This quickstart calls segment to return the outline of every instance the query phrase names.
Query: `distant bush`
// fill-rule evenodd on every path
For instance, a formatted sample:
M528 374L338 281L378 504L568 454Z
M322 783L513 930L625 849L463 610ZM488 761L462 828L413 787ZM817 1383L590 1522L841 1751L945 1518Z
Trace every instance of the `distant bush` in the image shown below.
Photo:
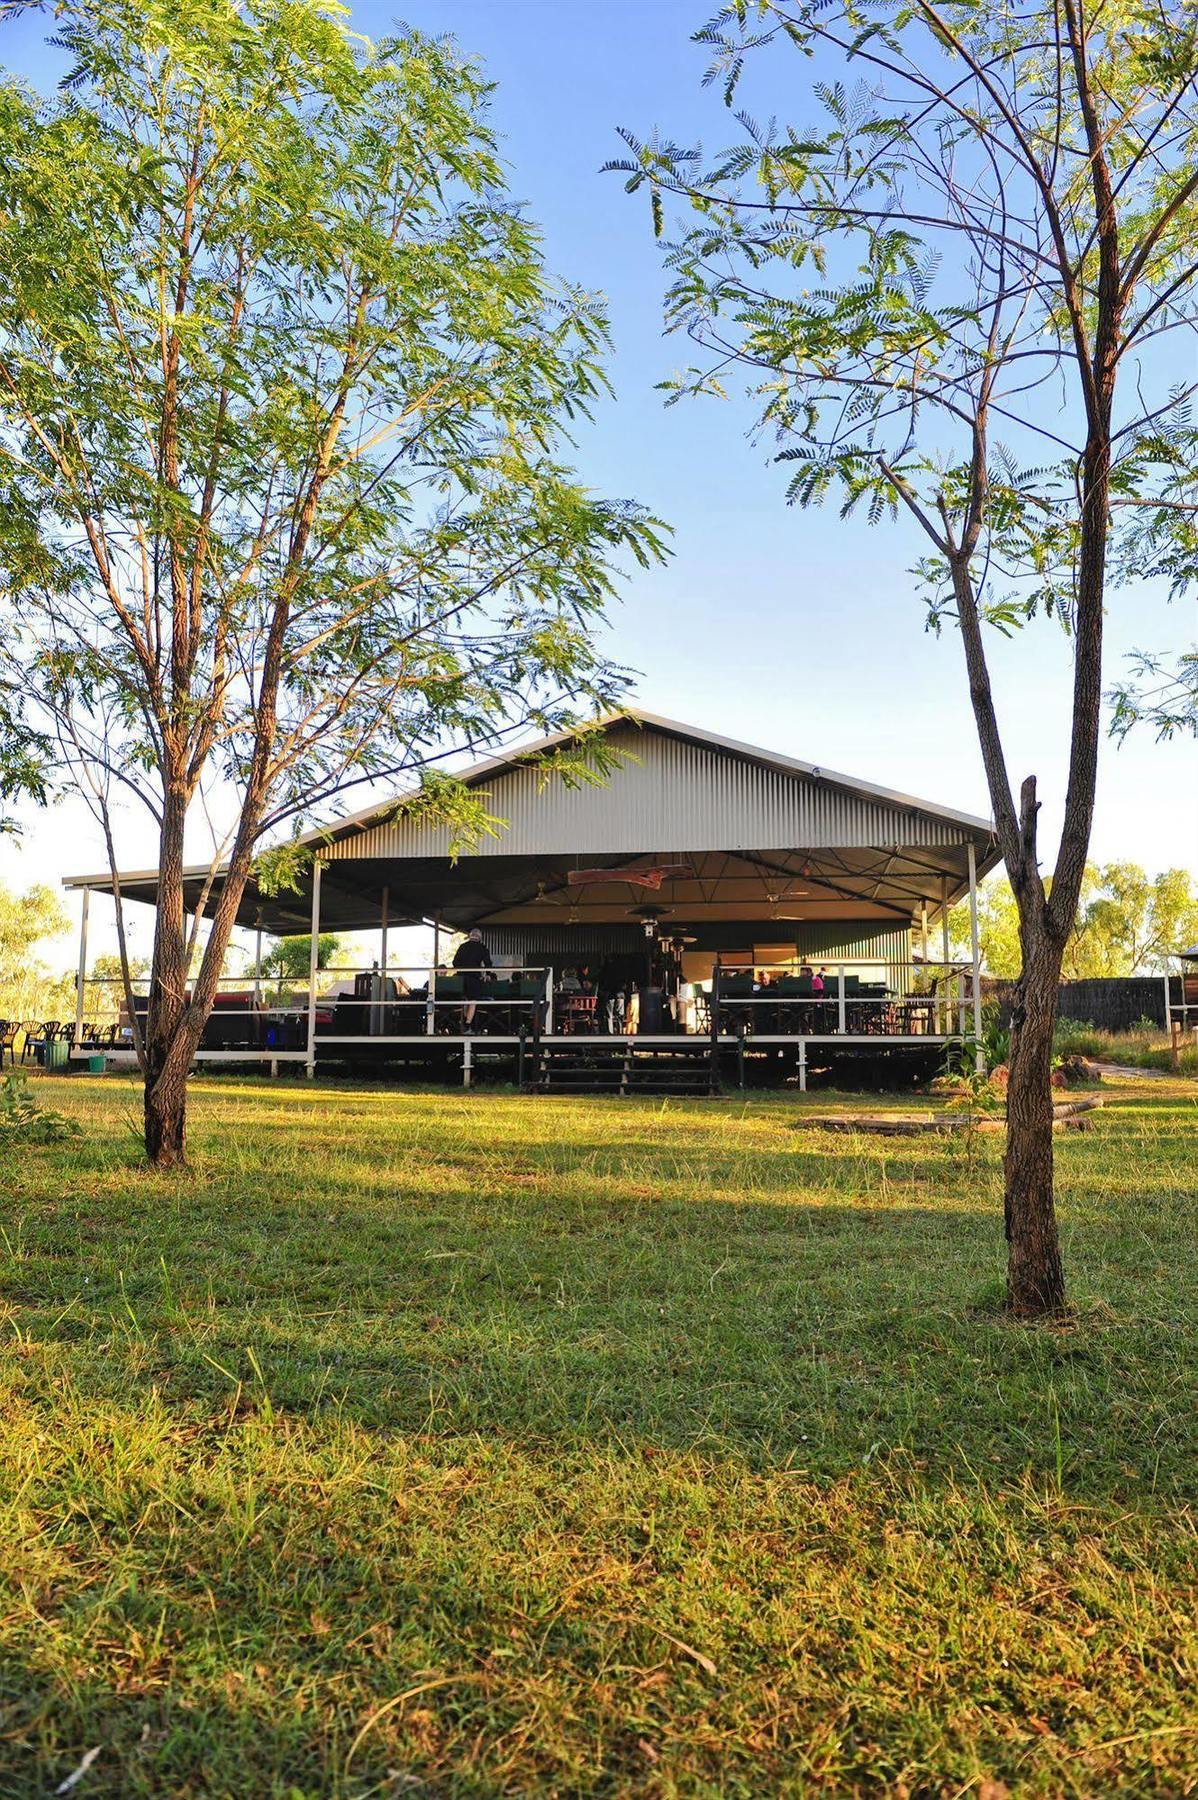
M1174 1066L1168 1037L1152 1020L1143 1019L1132 1030L1117 1033L1105 1031L1086 1021L1059 1019L1054 1036L1055 1049L1059 1055L1082 1055L1096 1060L1118 1063L1128 1066L1172 1071ZM1198 1047L1191 1041L1180 1050L1178 1068L1181 1073L1198 1075Z

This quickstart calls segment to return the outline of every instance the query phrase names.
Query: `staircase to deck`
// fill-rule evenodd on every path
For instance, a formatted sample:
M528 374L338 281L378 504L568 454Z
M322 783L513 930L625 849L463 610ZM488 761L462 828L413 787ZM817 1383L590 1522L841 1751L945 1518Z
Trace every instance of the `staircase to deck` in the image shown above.
M700 1038L648 1043L630 1037L606 1044L576 1037L530 1039L525 1047L521 1085L524 1092L532 1094L593 1094L675 1096L682 1098L710 1097L720 1092L718 1067L709 1042Z

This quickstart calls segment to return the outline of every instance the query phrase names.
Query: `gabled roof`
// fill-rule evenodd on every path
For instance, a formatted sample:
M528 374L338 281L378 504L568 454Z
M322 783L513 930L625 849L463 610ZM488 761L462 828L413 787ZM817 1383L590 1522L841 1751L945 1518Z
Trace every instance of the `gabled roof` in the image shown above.
M609 732L618 726L628 724L644 728L790 776L800 776L841 792L959 826L965 834L993 840L996 831L992 820L958 810L750 744L631 705L608 713L592 728ZM551 734L477 763L457 775L468 787L486 786L579 740L580 730L569 730ZM417 790L410 790L303 834L304 844L324 844L392 820L406 799L415 799Z
M322 862L322 920L330 930L371 929L385 913L393 924L439 916L457 928L482 921L522 923L554 907L553 895L571 889L581 869L619 867L638 857L686 863L688 878L671 877L662 893L680 913L732 919L761 911L764 897L805 884L804 906L813 916L908 921L966 893L971 855L980 877L1000 860L990 821L635 708L625 708L586 728L611 733L618 756L602 784L578 786L543 779L541 760L576 741L581 731L557 733L473 765L459 779L485 792L502 829L458 857L447 826L411 807L416 792L401 794L303 835ZM267 896L248 883L237 921L281 934L308 929L312 877L305 874L297 891ZM628 914L628 895L596 879L571 899L571 917L600 920ZM124 896L153 903L157 893L157 870L121 874ZM185 869L185 904L193 909L208 891L208 868ZM67 887L108 889L108 872L68 878Z

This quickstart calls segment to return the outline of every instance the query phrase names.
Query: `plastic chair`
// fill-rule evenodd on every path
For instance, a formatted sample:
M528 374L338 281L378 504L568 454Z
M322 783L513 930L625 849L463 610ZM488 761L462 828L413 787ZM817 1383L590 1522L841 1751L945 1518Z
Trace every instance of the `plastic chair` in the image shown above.
M37 1061L39 1052L44 1052L46 1046L57 1039L63 1029L61 1021L52 1020L39 1024L35 1023L31 1026L27 1026L22 1055L23 1062L32 1057Z

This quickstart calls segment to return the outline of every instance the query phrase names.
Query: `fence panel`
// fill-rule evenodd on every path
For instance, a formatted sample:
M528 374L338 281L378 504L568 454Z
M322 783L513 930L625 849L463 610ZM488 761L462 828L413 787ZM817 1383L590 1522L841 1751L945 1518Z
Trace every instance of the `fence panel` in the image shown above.
M1164 985L1161 975L1069 981L1061 983L1059 998L1059 1017L1090 1024L1099 1029L1113 1032L1130 1031L1145 1018L1162 1031L1165 1025ZM1008 1022L1014 991L1014 982L983 978L983 1000L998 1002L1003 1023ZM1173 980L1174 1001L1180 996L1180 982Z

